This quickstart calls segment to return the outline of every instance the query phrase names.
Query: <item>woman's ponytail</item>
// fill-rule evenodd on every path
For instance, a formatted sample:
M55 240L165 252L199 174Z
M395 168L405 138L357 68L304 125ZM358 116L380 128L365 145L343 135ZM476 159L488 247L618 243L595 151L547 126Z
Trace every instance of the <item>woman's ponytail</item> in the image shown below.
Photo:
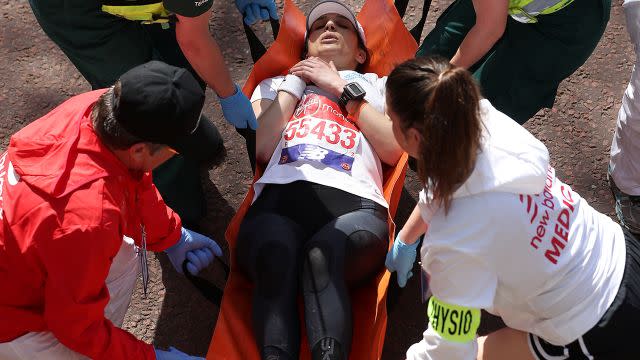
M404 131L414 128L422 134L418 167L420 181L433 193L433 200L440 203L448 213L453 194L466 180L474 169L476 157L481 142L482 128L479 110L480 93L477 84L469 72L462 68L455 67L443 58L428 57L409 60L392 71L387 82L387 95L390 108L397 116Z

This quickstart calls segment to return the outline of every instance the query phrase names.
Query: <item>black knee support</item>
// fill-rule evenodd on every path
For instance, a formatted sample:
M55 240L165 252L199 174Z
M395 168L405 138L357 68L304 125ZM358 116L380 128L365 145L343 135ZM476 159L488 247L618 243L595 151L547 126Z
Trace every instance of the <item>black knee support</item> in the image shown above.
M318 293L325 289L331 280L330 265L327 258L321 249L314 247L307 252L307 258L305 262L305 267L304 271L303 282L309 282L309 284L305 285L305 289L309 289L310 291Z

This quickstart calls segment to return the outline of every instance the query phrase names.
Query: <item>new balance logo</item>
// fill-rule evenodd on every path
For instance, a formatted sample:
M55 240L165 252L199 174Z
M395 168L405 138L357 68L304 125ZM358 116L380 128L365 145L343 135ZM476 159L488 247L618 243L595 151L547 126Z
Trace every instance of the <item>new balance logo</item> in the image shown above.
M320 344L322 352L322 360L331 360L331 356L333 355L335 347L334 340L333 338L325 338L323 339L322 339Z
M319 147L314 147L316 148L305 148L301 154L300 153L299 159L318 160L323 160L329 152L329 151L323 149Z

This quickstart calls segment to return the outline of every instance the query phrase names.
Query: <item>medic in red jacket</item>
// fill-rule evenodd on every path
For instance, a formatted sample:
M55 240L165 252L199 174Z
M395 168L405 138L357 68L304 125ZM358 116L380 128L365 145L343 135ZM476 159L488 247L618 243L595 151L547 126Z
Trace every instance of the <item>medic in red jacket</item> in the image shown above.
M8 150L0 156L0 316L0 358L66 358L76 353L95 359L175 359L188 357L174 349L169 352L157 350L116 326L105 315L107 304L115 300L106 281L112 271L127 272L127 268L139 264L135 253L122 261L125 237L131 238L137 247L142 248L144 240L149 251L166 251L173 265L179 272L184 259L190 272L196 273L222 254L217 244L207 237L183 228L178 216L165 205L152 182L150 171L173 155L200 124L199 119L205 96L189 72L158 62L151 62L135 68L123 75L116 87L89 92L72 98L12 136ZM49 337L33 339L41 332ZM54 348L64 348L58 354Z

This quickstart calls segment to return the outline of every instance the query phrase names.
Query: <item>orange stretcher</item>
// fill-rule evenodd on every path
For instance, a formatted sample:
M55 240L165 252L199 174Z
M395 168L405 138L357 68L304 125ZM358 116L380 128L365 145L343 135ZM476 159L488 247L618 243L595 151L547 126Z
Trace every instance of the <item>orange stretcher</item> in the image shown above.
M259 360L260 356L252 330L252 283L238 270L235 258L235 247L239 228L255 194L252 186L227 229L226 234L230 253L231 271L226 284L216 325L206 359L227 360ZM386 76L395 65L414 56L418 44L406 28L391 0L367 0L357 17L364 29L370 56L366 71ZM353 337L350 356L350 360L371 360L381 358L387 322L386 297L390 274L386 269L368 284L350 292L352 304L358 304L353 310ZM291 0L285 0L284 12L276 40L267 51L256 63L243 89L249 97L259 82L267 78L285 74L289 68L299 61L304 40L305 26L305 16ZM392 220L397 208L403 186L408 156L404 153L396 165L384 170L384 196L389 204L389 231L391 244L394 236L395 226ZM300 359L310 359L310 351L306 336L302 336ZM257 167L254 181L261 177L262 169ZM300 334L305 334L303 319Z

